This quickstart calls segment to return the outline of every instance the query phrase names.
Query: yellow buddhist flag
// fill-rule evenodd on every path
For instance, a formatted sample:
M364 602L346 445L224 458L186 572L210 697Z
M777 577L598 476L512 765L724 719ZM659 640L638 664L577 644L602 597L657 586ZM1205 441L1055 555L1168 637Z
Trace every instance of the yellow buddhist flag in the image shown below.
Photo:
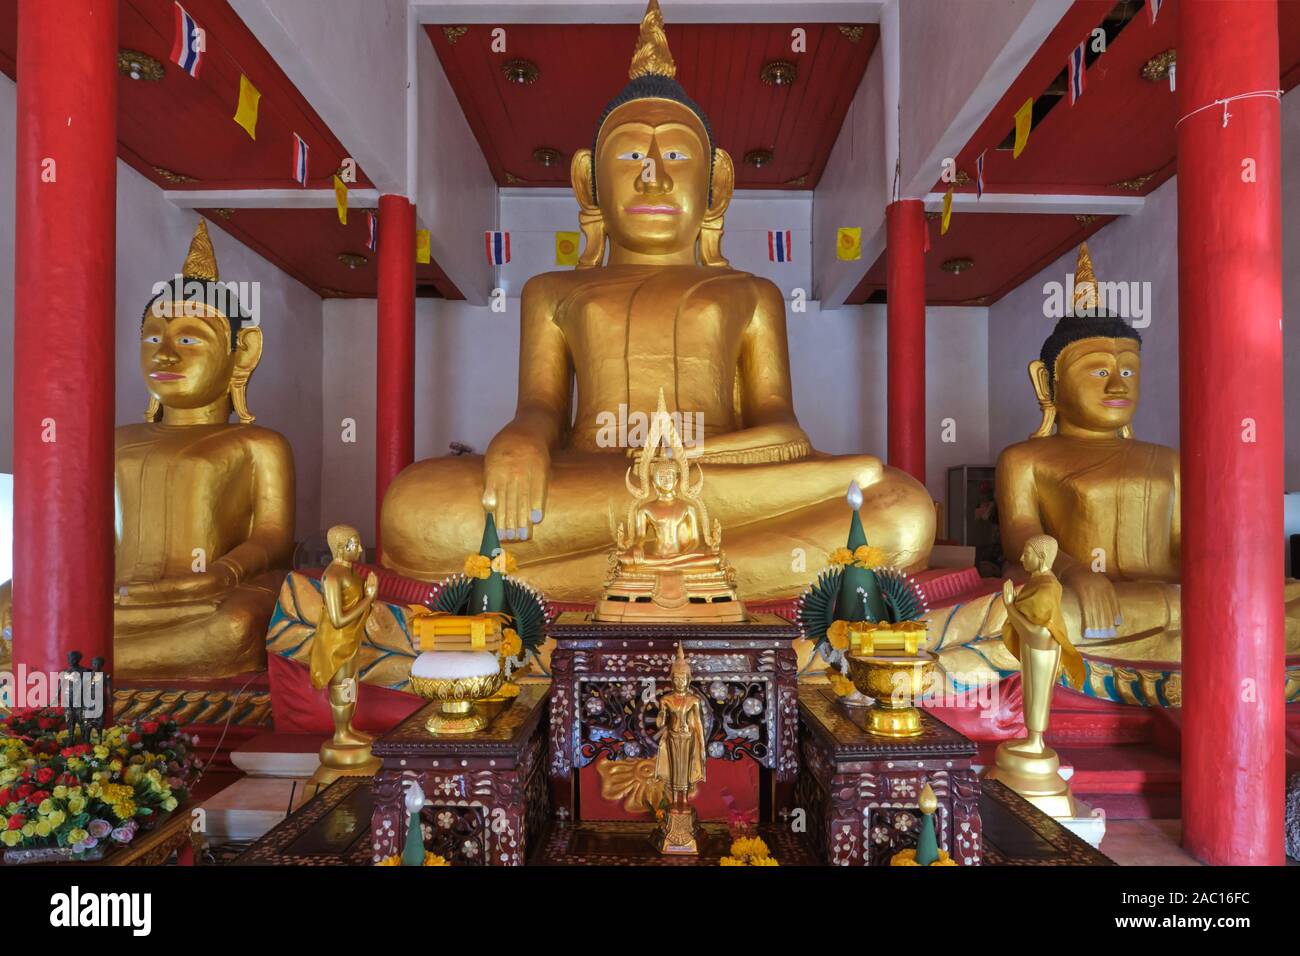
M338 217L341 224L347 225L347 209L348 189L345 183L335 174L333 181Z
M233 118L236 123L246 130L251 139L256 139L256 130L260 93L247 77L241 74L240 79L240 89L237 110Z
M954 191L951 186L945 194L942 207L941 228L941 235L945 235L949 228L951 217Z
M1033 99L1029 98L1015 114L1015 136L1013 152L1013 159L1019 157L1026 145L1030 132L1032 120Z
M838 229L837 242L837 257L841 260L857 260L861 258L861 227L842 227Z
M430 249L430 235L429 230L425 229L416 230L416 262L422 264L429 264L431 260Z
M559 231L555 233L555 265L577 265L579 252L579 232Z

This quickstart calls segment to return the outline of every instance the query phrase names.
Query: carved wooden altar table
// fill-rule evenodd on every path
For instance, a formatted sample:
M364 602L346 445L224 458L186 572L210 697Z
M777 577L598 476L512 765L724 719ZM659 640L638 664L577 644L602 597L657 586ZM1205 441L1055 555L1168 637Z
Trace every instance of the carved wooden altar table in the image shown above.
M610 760L646 758L656 754L657 698L671 689L669 671L679 640L693 670L693 687L705 698L706 747L709 759L755 759L760 767L759 818L770 822L792 807L798 766L796 679L797 658L790 642L800 634L797 626L774 614L753 614L746 623L663 624L595 622L587 612L564 612L547 629L557 643L551 657L552 683L549 769L551 800L561 821L578 820L576 771L602 756Z
M894 852L915 846L920 818L918 796L927 781L937 796L936 824L939 848L948 852L959 865L979 865L983 856L980 809L980 782L970 765L977 752L976 744L923 710L924 733L918 737L895 739L868 734L861 711L841 704L834 693L826 686L806 685L799 688L798 703L801 727L801 767L796 790L796 805L806 811L808 828L824 861L836 865L887 865Z
M406 834L407 820L402 779L415 777L427 796L422 816L426 849L446 857L453 865L523 865L529 848L549 816L544 765L546 701L551 686L544 684L525 684L513 702L504 704L482 732L434 737L424 726L438 704L422 708L372 744L372 753L382 759L382 766L374 779L374 808L370 824L375 859L401 854Z

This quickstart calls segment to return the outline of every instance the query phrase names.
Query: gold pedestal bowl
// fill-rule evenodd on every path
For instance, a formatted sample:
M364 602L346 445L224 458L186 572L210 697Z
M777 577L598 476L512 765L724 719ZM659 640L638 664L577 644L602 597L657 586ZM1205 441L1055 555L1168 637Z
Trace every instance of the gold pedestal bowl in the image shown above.
M929 674L933 671L938 658L933 653L922 651L914 656L847 654L849 676L857 690L874 701L867 713L867 731L876 735L895 738L915 737L924 733L921 715L915 704L916 699L923 695Z
M427 700L441 703L440 710L428 719L425 726L430 733L437 735L468 734L486 728L490 718L475 709L475 702L492 697L501 688L505 676L498 671L490 674L459 677L409 677L412 691Z

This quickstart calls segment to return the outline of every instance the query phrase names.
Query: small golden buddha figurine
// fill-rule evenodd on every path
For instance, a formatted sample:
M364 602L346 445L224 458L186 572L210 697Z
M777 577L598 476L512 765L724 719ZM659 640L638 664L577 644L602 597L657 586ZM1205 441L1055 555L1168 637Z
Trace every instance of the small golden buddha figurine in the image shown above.
M1063 587L1063 614L1070 636L1083 640L1083 653L1124 661L1177 662L1182 657L1179 585L1179 455L1175 449L1134 439L1132 425L1140 396L1141 335L1121 318L1105 315L1099 307L1098 287L1086 244L1079 249L1073 312L1061 319L1028 369L1043 416L1039 429L1028 440L1006 448L998 459L995 487L1003 550L1018 555L1032 537L1046 533L1060 542L1054 569ZM1287 652L1300 650L1300 582L1287 582ZM1012 576L1023 577L1019 568L1010 568Z
M1058 817L1077 816L1067 782L1060 776L1058 754L1044 743L1055 684L1062 665L1073 688L1083 687L1085 663L1069 639L1061 609L1062 587L1051 569L1059 551L1056 540L1048 535L1033 535L1027 542L1020 562L1031 577L1017 592L1010 581L1004 581L1002 599L1009 617L1003 629L1003 639L1010 653L1021 662L1025 738L1001 742L996 751L996 765L985 776L1005 783L1045 812Z
M141 325L140 366L150 397L145 423L118 427L115 433L116 556L114 627L116 676L128 678L203 678L227 676L265 668L265 633L294 545L294 473L291 449L281 434L253 425L246 398L246 386L262 355L262 332L228 286L219 283L215 257L204 222L200 220L180 277L162 285L145 311ZM241 423L227 422L233 409Z
M745 609L736 596L734 571L727 564L721 548L721 525L711 520L702 497L703 474L692 484L688 454L665 406L662 388L647 442L635 459L638 484L631 483L631 467L624 479L633 495L626 522L615 531L616 548L610 555L610 576L606 582L604 599L597 605L595 619L605 621L641 618L657 621L744 621Z
M390 484L380 516L386 566L408 576L431 581L455 571L477 541L483 506L492 511L504 539L515 542L521 577L556 601L598 600L608 547L607 511L622 499L626 445L614 423L648 417L663 386L670 411L703 422L701 463L709 470L708 511L728 529L728 552L749 600L794 595L811 579L812 571L792 571L792 550L806 550L806 567L817 568L842 533L842 494L852 479L864 490L863 520L871 540L898 567L924 568L934 538L934 506L921 483L867 455L832 457L814 451L794 412L783 294L771 281L730 268L721 248L724 219L735 186L732 159L715 144L707 119L677 82L658 3L651 0L641 27L627 86L609 105L596 127L593 148L574 153L570 173L585 243L577 269L534 275L522 289L517 414L492 440L484 457L462 456L416 462Z
M378 580L372 571L363 582L353 566L364 554L358 531L349 526L337 525L328 529L327 540L333 559L321 578L323 605L311 647L310 672L312 685L319 690L327 686L335 734L320 749L320 765L310 781L325 786L341 776L371 776L382 762L371 754L370 747L373 738L353 728L351 722L357 703L357 656L377 590Z
M654 779L662 783L669 804L655 837L661 853L693 854L698 852L697 834L698 826L696 811L690 802L698 786L706 777L706 759L702 697L691 688L691 669L679 641L676 658L671 668L672 691L660 699L657 719L659 749L655 759Z

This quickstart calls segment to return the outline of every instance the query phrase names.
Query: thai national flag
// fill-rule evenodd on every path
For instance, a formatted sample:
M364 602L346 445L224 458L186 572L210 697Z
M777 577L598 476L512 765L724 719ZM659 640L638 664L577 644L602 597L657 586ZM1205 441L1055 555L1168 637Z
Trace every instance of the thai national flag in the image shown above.
M1149 15L1150 24L1154 27L1163 0L1147 0L1147 7Z
M767 234L768 238L768 244L769 260L773 262L784 263L792 261L791 230L769 230Z
M1068 64L1068 78L1069 100L1071 107L1083 95L1085 84L1086 67L1085 62L1085 54L1087 41L1085 39L1071 52Z
M510 237L509 232L501 231L486 231L485 236L486 255L489 263L495 265L502 265L510 262Z
M368 250L374 252L377 248L377 218L374 212L367 211L367 233L368 237L367 244Z
M309 145L295 132L293 136L294 143L293 178L302 186L306 187L308 176L308 161Z
M982 194L984 190L984 172L985 152L980 153L976 163L977 174L976 178L977 198L982 198Z
M203 57L202 29L194 18L177 2L175 6L175 17L176 21L174 45L171 54L171 60L193 77L198 77L201 68Z

